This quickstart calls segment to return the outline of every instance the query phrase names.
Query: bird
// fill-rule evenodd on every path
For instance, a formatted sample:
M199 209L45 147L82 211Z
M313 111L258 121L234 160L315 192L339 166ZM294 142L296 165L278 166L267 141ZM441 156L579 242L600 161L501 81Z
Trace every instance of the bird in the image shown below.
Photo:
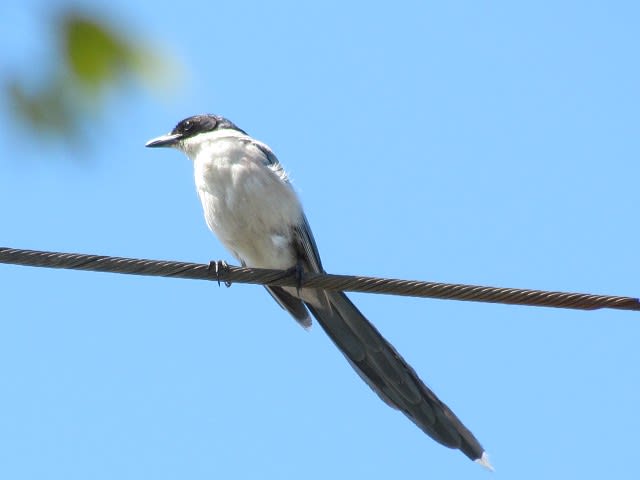
M193 162L195 183L208 227L242 265L248 267L296 271L303 277L305 272L324 273L318 249L300 200L284 168L268 145L253 138L231 121L219 115L202 114L189 117L181 121L167 134L148 140L146 147L170 147L181 151ZM343 292L306 288L303 284L298 287L264 286L275 301L303 327L310 328L312 315L365 383L387 404L403 413L432 439L447 447L461 450L468 458L493 471L486 452L471 432L446 405L425 384L414 370Z

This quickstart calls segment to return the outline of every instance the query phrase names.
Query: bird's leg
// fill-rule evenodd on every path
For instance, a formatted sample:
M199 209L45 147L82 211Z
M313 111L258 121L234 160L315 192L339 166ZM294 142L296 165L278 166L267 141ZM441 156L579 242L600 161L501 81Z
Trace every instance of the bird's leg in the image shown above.
M302 286L304 279L304 270L300 261L297 261L295 267L295 273L294 273L296 281L296 290L298 297L300 294L300 290Z
M225 272L229 270L229 265L223 260L217 260L215 261L210 261L208 269L208 273L211 277L211 273L214 272L217 281L219 286L221 285L221 281L220 276L221 272ZM229 288L232 284L231 282L225 281L226 288Z
M301 262L297 261L295 265L285 270L283 274L283 278L290 276L294 277L296 281L296 290L298 295L300 295L300 290L302 286L304 279L304 270Z

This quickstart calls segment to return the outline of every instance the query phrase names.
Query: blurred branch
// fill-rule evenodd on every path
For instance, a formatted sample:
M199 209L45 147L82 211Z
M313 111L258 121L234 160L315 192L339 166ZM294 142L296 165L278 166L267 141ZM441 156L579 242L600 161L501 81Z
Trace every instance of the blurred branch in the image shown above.
M54 17L51 23L58 40L51 56L59 60L39 78L8 74L4 80L4 95L13 116L27 129L49 134L49 138L74 141L82 137L82 126L104 114L109 93L123 93L134 83L148 89L158 87L158 79L169 80L175 79L175 75L168 75L176 69L170 68L168 60L163 60L150 48L146 47L139 41L133 40L103 19L73 10L68 10ZM32 62L37 65L37 59Z

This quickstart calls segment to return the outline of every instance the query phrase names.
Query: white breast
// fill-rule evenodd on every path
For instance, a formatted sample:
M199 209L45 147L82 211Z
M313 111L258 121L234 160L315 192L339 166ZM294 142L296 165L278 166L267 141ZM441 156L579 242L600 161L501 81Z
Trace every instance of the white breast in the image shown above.
M275 172L264 164L264 153L253 144L244 140L250 138L235 131L210 132L205 142L200 139L197 145L185 145L185 152L193 159L196 187L201 200L207 224L225 246L240 260L249 266L284 269L294 266L296 259L292 244L292 227L300 223L302 216L301 205L293 189Z

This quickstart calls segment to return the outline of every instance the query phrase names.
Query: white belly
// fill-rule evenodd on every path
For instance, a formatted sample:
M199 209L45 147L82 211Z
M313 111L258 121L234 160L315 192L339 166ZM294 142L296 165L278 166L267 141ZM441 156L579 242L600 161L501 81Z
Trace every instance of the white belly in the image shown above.
M201 200L207 224L225 246L241 261L248 266L267 268L286 269L296 264L295 251L291 243L292 235L292 227L300 222L302 217L302 210L297 196L289 184L285 183L270 169L248 157L246 148L238 148L234 145L224 145L225 141L219 141L222 155L205 158L197 157L194 161L196 187Z

